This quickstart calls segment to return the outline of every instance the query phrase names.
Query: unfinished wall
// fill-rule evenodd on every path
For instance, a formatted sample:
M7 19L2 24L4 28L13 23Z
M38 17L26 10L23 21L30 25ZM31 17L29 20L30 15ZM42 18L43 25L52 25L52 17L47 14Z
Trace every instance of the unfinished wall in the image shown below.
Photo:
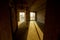
M45 11L47 10L43 9L37 12L37 21L44 24L45 22Z
M12 35L11 30L10 17L9 9L9 5L8 1L3 1L5 2L1 1L0 2L0 40L12 40Z
M17 25L18 22L17 21L17 13L16 6L15 5L17 4L13 4L15 3L11 0L9 5L10 7L10 13L11 19L12 31L14 33L16 31L18 23Z
M44 40L60 40L60 10L59 1L57 4L57 1L49 0L48 0L47 1L46 14L45 22L45 26L44 31L45 29L44 36Z
M16 20L17 22L15 10L13 7L11 10L11 14L12 18L11 16L12 22L13 33L14 31L15 33L17 25Z

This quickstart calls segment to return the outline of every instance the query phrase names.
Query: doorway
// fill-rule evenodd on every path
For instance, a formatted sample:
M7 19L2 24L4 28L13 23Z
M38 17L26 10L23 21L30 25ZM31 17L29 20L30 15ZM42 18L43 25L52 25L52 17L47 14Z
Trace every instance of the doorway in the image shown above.
M21 23L25 22L25 12L19 12L19 18L18 16L19 21L18 22L18 27Z
M25 12L20 12L19 14L20 18L19 16L20 22L21 23L25 21Z
M30 12L30 21L35 21L35 12Z

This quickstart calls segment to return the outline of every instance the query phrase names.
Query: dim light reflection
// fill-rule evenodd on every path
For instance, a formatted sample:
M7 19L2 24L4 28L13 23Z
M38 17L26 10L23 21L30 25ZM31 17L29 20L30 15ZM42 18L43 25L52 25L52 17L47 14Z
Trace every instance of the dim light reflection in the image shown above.
M35 24L38 31L39 35L41 39L42 40L43 40L43 33L41 29L42 28L39 28L38 24L34 21Z
M40 40L41 39L41 40L43 40L43 33L37 24L36 21L30 21L29 30L28 30L27 40ZM38 31L39 35L40 36L40 39L39 38L37 32ZM36 25L36 28L35 28L35 25ZM36 31L36 28L37 28L37 31ZM34 24L35 24L35 25Z

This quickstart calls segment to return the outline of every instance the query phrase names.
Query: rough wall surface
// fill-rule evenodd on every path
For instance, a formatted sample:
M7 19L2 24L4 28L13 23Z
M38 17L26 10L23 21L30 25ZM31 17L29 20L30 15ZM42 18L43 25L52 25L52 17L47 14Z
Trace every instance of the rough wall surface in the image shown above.
M57 1L56 2L52 0L48 0L47 2L46 13L45 23L45 27L44 31L45 29L44 36L44 40L59 40L60 39L59 34L60 36L60 18L59 20L60 14L59 16L60 12L60 10L59 12L60 8L59 10L60 6L58 5L59 3L60 2L56 3Z
M37 21L44 24L45 22L45 12L46 10L44 8L42 11L41 9L38 13L37 11Z
M0 1L0 40L12 40L12 36L11 29L10 20L10 16L9 11L8 2L6 2Z

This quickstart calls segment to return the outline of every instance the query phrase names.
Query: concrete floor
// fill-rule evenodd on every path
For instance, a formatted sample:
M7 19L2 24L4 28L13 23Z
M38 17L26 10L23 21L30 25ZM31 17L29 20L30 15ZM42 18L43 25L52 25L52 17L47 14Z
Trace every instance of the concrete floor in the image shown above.
M15 36L15 40L43 40L43 33L40 28L35 21L30 21L29 23L25 24L25 22L21 24L20 25L18 31L17 31Z

